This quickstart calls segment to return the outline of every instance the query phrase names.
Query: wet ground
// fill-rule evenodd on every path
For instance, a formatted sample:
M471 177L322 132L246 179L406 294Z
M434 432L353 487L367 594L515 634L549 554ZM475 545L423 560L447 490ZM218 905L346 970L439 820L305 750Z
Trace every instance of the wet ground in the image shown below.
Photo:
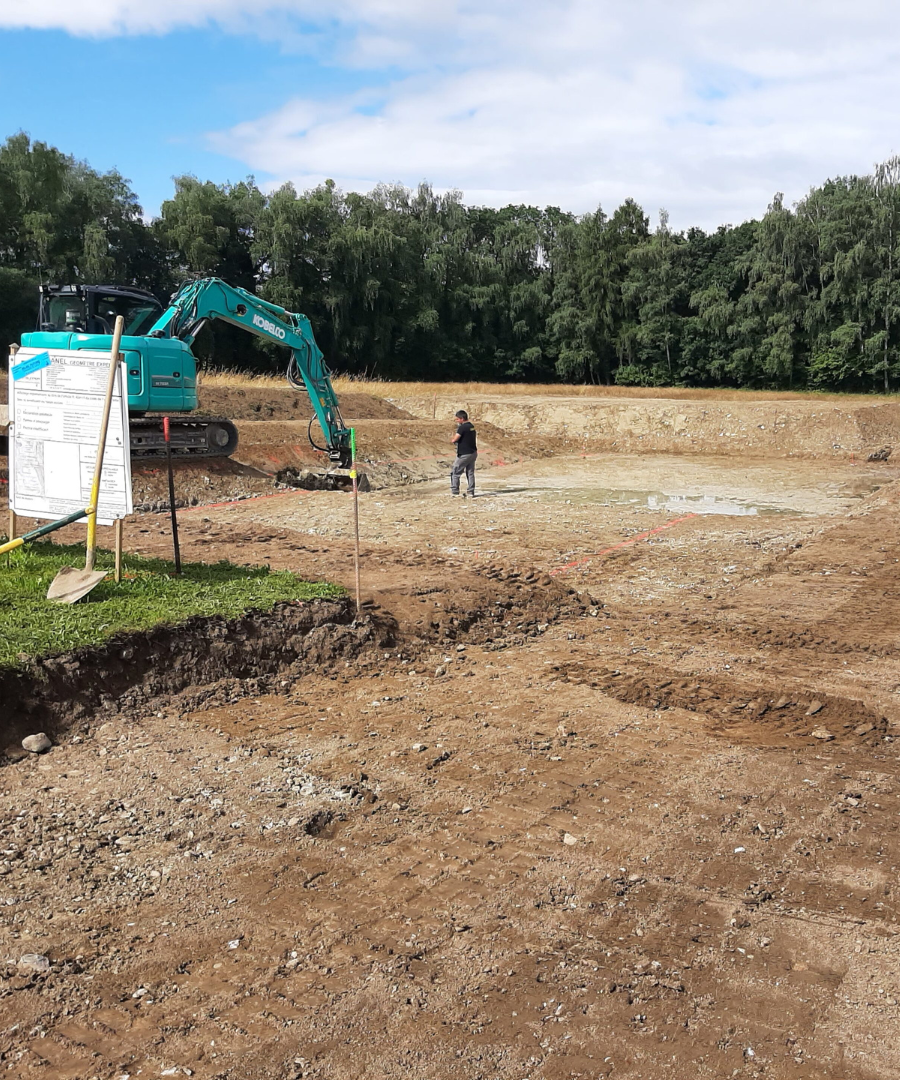
M785 513L818 515L849 510L858 499L875 491L885 480L885 471L877 465L819 465L749 461L741 467L718 459L647 456L636 459L630 456L609 454L563 460L555 459L484 473L479 482L480 497L507 497L515 495L558 502L594 503L598 505L683 513L714 514L732 516Z

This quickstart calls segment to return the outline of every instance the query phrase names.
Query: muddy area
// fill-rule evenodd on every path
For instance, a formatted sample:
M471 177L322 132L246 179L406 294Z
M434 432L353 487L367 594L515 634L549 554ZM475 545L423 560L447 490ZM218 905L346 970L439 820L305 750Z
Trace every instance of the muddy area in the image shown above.
M251 650L270 670L215 666L215 635L167 653L149 643L140 676L125 686L122 654L109 649L94 671L110 700L83 700L76 719L57 715L53 749L41 756L10 749L0 776L0 1063L23 1080L179 1076L216 1080L333 1079L496 1080L789 1078L793 1080L895 1080L900 1062L898 756L900 741L900 485L897 465L809 449L790 460L775 439L770 453L612 454L600 446L529 456L530 436L499 429L522 456L488 459L475 500L450 499L445 478L387 484L360 499L365 625L374 628L343 647L354 621L335 617L330 652L291 659L290 633L270 626ZM186 560L240 559L353 585L352 500L342 491L269 492L183 509L179 522ZM125 552L168 553L168 523L147 513L125 523ZM396 420L402 454L447 433ZM167 666L196 678L144 693Z

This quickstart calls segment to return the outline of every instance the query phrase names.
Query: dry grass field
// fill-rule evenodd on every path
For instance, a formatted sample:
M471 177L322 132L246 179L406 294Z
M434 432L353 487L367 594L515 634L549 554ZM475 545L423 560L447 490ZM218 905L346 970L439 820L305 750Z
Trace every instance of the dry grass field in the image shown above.
M510 397L554 397L705 400L716 401L836 401L850 404L897 401L900 395L879 395L845 394L803 391L781 391L717 388L606 386L595 385L467 382L391 381L350 377L338 375L332 380L338 397L347 393L364 393L383 398L419 398L431 395L458 397L463 400L467 397L499 396ZM282 374L254 375L239 371L207 371L200 374L198 381L202 393L202 387L231 388L270 388L281 391L286 385Z

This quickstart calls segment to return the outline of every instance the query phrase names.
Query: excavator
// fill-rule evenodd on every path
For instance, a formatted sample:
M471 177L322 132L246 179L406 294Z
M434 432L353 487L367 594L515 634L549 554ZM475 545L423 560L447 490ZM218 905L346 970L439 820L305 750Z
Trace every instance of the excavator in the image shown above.
M313 447L326 453L334 465L348 469L351 459L350 431L344 424L328 370L306 315L291 313L219 278L205 278L185 283L172 298L165 311L152 293L133 287L97 285L41 286L39 330L22 335L22 346L52 349L109 351L116 317L125 316L125 331L121 348L125 358L132 456L165 456L165 446L161 416L170 416L170 441L174 453L227 457L237 449L237 427L227 418L183 415L198 409L197 363L190 346L205 324L219 319L291 350L286 376L291 387L308 392L314 411L307 434ZM313 425L317 419L327 445L319 446L313 439Z

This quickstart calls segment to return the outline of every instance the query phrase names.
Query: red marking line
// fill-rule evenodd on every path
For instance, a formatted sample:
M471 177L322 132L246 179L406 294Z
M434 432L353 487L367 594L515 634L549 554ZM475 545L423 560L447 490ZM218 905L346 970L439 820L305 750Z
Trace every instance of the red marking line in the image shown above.
M578 566L595 558L604 556L616 550L630 546L640 541L669 528L677 524L698 516L695 512L671 520L619 543L610 546L596 553L588 555L557 568L549 572L552 576Z

